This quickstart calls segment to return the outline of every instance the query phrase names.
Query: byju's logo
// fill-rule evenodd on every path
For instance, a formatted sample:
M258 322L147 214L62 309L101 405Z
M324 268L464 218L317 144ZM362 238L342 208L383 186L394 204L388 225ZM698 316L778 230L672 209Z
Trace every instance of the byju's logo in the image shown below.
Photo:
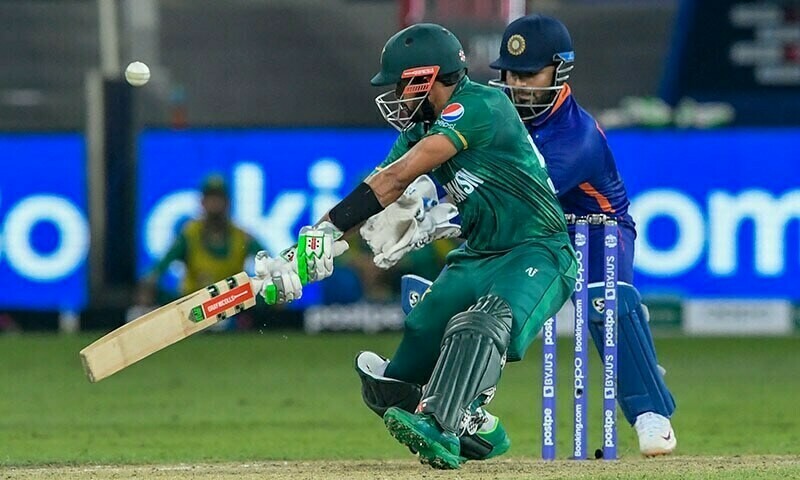
M420 294L416 291L411 291L408 297L409 305L413 308L416 306L420 299Z

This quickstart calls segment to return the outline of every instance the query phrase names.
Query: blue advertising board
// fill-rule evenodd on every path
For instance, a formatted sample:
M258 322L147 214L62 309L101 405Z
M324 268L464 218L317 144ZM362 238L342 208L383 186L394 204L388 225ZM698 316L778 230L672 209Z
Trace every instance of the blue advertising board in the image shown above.
M363 179L384 157L396 135L390 130L336 130L296 129L292 130L231 130L178 132L150 131L142 135L139 146L137 229L139 233L137 262L140 274L146 272L168 249L184 221L199 214L199 187L209 174L220 174L229 182L231 194L231 213L234 221L249 232L270 252L274 254L295 243L298 228L315 222ZM162 284L172 289L181 270L177 265L165 277ZM304 296L304 304L312 302L316 293L312 287Z
M0 293L0 308L15 309L46 310L79 309L85 305L87 298L87 271L86 262L89 245L89 231L86 210L86 182L84 140L79 134L36 134L14 135L0 135L0 159L3 173L0 177Z
M800 168L797 164L800 148L800 129L756 130L731 130L709 131L609 131L609 138L632 199L632 212L640 227L637 249L636 284L646 294L664 293L695 297L777 297L800 298L800 234L798 227L800 216ZM231 184L233 218L274 253L293 243L298 228L314 221L347 193L385 156L397 134L390 130L214 130L180 132L150 131L142 135L139 150L138 244L140 273L145 271L167 250L182 222L198 213L198 189L204 177L213 172L221 173Z
M609 133L609 138L632 201L631 212L637 222L639 236L636 243L636 280L644 293L672 293L695 297L733 297L800 298L800 183L800 129L728 129L715 131L621 131Z

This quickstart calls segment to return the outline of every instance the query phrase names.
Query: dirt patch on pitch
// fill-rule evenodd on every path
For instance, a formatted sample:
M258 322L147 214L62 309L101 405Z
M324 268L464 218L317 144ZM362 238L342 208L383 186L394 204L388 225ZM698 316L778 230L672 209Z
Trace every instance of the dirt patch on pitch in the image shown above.
M194 479L233 479L237 480L264 479L287 480L322 479L379 479L396 480L417 478L422 479L501 479L505 480L534 478L543 480L556 479L693 479L741 478L771 479L800 478L800 456L679 457L649 460L635 459L610 462L597 461L575 462L566 461L546 462L521 458L467 464L457 471L436 471L412 461L321 461L299 462L258 462L234 464L169 465L153 466L138 465L94 466L12 467L0 469L0 478L11 479Z

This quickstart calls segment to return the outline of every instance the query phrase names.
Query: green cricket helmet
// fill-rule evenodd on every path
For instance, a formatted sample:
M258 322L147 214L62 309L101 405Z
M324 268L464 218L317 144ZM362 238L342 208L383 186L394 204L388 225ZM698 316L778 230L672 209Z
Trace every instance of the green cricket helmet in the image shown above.
M395 89L378 96L375 100L382 115L392 126L402 131L414 123L421 121L433 121L435 117L432 106L427 99L429 92L437 78L447 85L456 83L467 69L466 57L460 41L448 30L440 25L423 23L413 25L393 35L384 46L381 56L381 70L370 80L373 86L396 85Z

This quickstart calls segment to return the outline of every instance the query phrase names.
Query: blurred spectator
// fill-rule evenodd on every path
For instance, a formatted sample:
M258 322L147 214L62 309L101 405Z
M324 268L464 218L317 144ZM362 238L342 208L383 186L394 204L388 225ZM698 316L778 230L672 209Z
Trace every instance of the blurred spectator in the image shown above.
M233 223L230 218L230 199L226 184L222 177L215 175L209 177L202 186L202 205L203 215L200 219L189 221L184 227L166 254L143 279L136 296L136 303L140 306L152 306L156 304L156 293L160 278L172 262L179 261L185 265L185 275L182 282L180 295L185 295L243 270L247 258L253 256L263 248L254 238Z

